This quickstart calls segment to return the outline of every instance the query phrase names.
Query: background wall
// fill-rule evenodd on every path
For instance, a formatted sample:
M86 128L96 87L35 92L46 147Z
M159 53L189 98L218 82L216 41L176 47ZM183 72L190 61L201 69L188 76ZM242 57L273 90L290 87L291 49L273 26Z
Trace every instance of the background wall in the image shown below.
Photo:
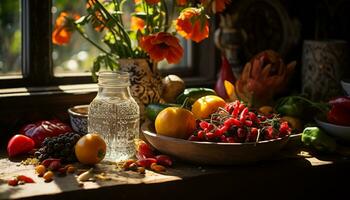
M245 63L251 56L265 49L273 49L281 53L287 62L297 59L297 63L296 73L292 81L293 90L299 91L301 86L301 68L302 48L304 40L343 40L350 42L350 0L254 0L233 0L233 3L226 13L235 16L234 26L244 32L245 38L239 49L239 58L241 63Z

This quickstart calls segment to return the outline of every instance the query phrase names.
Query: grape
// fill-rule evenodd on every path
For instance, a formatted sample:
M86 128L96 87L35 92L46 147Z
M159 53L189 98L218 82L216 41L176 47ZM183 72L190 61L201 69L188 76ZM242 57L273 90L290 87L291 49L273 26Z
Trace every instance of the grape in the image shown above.
M73 133L75 132L71 132L64 134L54 137L49 138L45 138L45 139L42 144L40 149L37 150L33 155L41 161L48 158L59 158L64 162L73 162L77 160L75 156L74 147L76 143L80 138L84 134Z

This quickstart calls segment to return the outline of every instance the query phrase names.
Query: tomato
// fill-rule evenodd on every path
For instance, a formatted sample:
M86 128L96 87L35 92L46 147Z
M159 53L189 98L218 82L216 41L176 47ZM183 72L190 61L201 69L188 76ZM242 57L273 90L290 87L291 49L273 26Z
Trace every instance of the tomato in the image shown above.
M226 102L221 98L217 96L213 95L210 95L199 98L192 106L192 112L197 119L204 119L209 117L212 113L216 112L219 107L223 107L223 109L226 105Z
M168 107L159 113L155 121L155 127L157 134L172 137L186 139L195 131L196 127L196 120L192 113L188 110L183 108L177 107Z
M10 139L7 146L7 149L9 157L12 157L32 151L35 145L34 141L30 138L26 136L17 134Z
M99 134L93 133L92 134L88 134L84 136L79 139L75 146L75 153L78 160L81 163L90 165L99 163L104 157L106 153L106 144L105 142Z

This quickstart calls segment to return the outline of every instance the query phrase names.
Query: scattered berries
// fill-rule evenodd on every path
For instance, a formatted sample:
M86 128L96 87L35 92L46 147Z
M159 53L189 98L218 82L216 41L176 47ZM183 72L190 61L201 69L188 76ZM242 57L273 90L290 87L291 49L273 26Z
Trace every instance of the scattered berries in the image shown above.
M123 162L122 168L125 170L129 170L137 172L141 174L144 174L146 169L152 170L156 172L163 172L167 169L164 167L169 167L173 165L173 161L172 160L169 156L165 155L155 155L151 148L148 144L143 141L139 141L137 147L137 155L138 160L132 159L127 160ZM207 128L211 126L206 126L205 123L201 124Z
M46 171L46 167L43 165L39 165L35 167L35 170L38 175L38 176L42 177Z
M53 177L54 175L52 171L47 171L43 176L43 177L46 183L47 182L51 182L53 179Z

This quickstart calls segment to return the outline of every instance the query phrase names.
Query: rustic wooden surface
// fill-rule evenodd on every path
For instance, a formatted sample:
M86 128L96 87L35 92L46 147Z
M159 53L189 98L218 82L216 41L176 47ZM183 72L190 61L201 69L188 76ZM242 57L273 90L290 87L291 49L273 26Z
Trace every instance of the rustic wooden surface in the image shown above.
M19 198L38 199L111 199L139 199L143 198L150 199L187 199L191 197L206 199L222 197L238 197L243 198L255 196L265 198L283 195L285 199L305 198L307 194L313 197L318 195L323 196L332 194L339 195L347 190L337 185L350 178L350 162L346 157L338 156L329 156L325 158L312 157L304 153L300 157L300 151L297 152L285 152L271 160L250 165L222 167L218 166L201 166L176 162L176 165L162 174L146 171L146 175L141 175L134 172L117 171L115 165L100 164L95 167L95 173L106 172L112 180L98 180L94 182L87 182L81 187L76 180L76 176L70 175L63 177L55 177L54 181L46 183L34 173L34 167L21 165L17 162L10 161L6 158L0 159L0 178L5 180L16 175L26 175L33 178L37 183L12 187L3 182L0 185L0 199L15 199Z

